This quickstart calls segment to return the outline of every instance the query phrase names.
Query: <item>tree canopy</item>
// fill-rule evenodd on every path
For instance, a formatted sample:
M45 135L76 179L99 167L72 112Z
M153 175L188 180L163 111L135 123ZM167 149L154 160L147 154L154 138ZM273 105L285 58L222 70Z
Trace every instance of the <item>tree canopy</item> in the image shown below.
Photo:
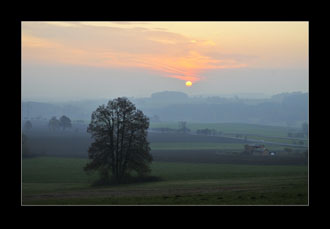
M91 161L84 167L85 171L98 170L101 176L101 180L105 182L110 181L110 173L116 182L121 183L125 177L129 176L130 172L135 171L142 177L151 171L149 165L152 160L149 144L147 140L147 130L149 126L149 118L143 114L143 112L137 109L134 104L124 97L120 97L108 102L107 106L103 105L99 106L92 114L90 123L87 130L91 134L94 141L91 145L88 151L88 156Z
M71 128L72 126L70 118L68 118L68 117L64 115L60 118L59 123L59 124L62 128L64 130L67 128Z
M55 130L57 130L60 126L60 122L55 116L51 118L48 125L50 129L54 131Z

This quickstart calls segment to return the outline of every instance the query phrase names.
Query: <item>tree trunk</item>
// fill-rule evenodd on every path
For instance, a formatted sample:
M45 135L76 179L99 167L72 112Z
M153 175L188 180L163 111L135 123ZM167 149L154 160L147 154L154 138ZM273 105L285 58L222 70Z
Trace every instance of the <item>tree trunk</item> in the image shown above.
M129 142L128 147L126 152L125 157L122 168L122 172L125 173L127 168L127 164L129 159L130 150L132 141L133 140L133 136L135 132L136 131L132 131L131 134L130 139L129 137Z

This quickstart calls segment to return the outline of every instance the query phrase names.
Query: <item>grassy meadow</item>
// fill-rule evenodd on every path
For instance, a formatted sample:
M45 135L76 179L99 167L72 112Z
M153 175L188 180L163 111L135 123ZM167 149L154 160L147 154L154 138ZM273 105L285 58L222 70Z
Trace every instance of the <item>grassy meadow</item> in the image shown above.
M307 166L289 166L279 165L275 166L249 165L240 165L201 163L152 162L152 175L161 178L161 181L117 185L101 187L92 187L91 183L97 178L97 174L87 174L82 170L88 159L49 157L41 157L22 160L22 205L81 205L165 205L286 205L294 205L307 204Z
M151 142L150 146L152 150L215 150L232 152L241 153L244 149L244 147L246 143L223 143L203 142ZM285 148L287 148L286 146L267 144L268 143L264 144L267 149L271 151L284 151ZM294 147L295 149L302 150L306 149L307 148Z
M231 134L244 134L263 135L269 137L287 137L288 131L288 127L274 126L270 126L253 124L235 123L193 123L187 122L187 127L193 131L200 129L208 128L211 129L215 129L224 133ZM150 124L150 128L169 128L178 129L178 123L174 122L157 122L159 123L152 122Z

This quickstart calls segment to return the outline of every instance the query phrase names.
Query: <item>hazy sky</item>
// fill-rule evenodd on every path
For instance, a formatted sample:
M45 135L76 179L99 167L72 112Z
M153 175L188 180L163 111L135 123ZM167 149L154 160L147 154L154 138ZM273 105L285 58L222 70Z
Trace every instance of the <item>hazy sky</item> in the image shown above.
M253 93L275 94L283 92L308 91L308 22L22 22L22 99L52 99L67 100L102 98L108 98L120 96L149 96L152 92L163 91L181 91L191 95L214 94ZM193 83L190 88L184 84L188 80Z

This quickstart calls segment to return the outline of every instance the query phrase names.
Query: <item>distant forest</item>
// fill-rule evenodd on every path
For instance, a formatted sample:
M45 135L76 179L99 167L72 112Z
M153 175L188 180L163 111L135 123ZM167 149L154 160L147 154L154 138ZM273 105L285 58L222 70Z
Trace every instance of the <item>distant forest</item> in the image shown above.
M259 99L251 99L235 97L230 98L217 96L207 97L197 96L191 97L184 93L171 91L153 93L151 97L143 98L129 98L137 107L150 117L151 121L156 122L179 121L212 123L215 122L232 122L271 125L288 126L299 126L304 122L308 121L308 93L299 92L278 94L269 98ZM44 103L28 101L22 102L22 119L38 120L48 120L54 116L60 117L64 114L74 120L90 120L91 114L99 105L107 103L108 99L98 100L80 101L61 103Z

